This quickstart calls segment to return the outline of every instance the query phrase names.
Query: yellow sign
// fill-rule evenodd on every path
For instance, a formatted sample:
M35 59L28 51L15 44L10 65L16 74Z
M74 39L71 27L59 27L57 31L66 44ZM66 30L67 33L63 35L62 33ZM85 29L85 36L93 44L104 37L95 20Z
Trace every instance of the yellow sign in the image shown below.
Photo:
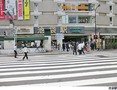
M84 4L83 5L75 6L70 6L66 5L62 6L62 9L65 10L88 10L89 8L89 6Z
M24 20L29 20L30 18L30 0L24 0Z

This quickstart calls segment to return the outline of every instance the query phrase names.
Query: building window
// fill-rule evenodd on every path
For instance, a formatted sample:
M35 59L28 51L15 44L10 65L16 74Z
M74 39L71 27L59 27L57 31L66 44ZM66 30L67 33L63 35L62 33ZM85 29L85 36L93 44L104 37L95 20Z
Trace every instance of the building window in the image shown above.
M110 17L110 22L112 22L112 17Z
M75 16L69 16L69 23L77 23L77 17Z
M112 11L112 6L110 6L110 11Z
M82 17L84 16L79 16L78 19L78 23L90 23L90 17L89 16L85 17L87 16Z

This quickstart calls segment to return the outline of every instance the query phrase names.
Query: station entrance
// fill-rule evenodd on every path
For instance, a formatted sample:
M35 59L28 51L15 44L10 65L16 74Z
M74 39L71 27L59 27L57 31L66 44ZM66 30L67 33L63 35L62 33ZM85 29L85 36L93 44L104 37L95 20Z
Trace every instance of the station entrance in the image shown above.
M82 41L87 42L88 40L88 36L64 36L63 42L72 42L70 41L79 42L80 41L81 42Z

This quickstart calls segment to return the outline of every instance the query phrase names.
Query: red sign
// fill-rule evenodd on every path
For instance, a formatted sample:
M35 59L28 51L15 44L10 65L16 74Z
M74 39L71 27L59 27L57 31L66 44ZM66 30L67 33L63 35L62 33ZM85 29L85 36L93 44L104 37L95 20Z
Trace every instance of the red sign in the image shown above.
M5 0L0 0L0 20L4 20L5 18L5 16L3 12L5 10L4 5L5 7Z
M18 0L18 20L23 20L23 1L22 0Z

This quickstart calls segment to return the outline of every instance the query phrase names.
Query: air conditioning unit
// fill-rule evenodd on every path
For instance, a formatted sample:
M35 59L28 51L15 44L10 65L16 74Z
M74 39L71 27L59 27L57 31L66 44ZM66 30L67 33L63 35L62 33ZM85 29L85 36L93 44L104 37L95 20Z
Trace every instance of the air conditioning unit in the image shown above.
M37 3L38 2L42 2L42 0L32 0L31 2Z
M53 14L61 15L59 16L65 15L65 12L61 11L58 11Z
M54 2L60 3L64 3L66 1L64 0L54 0Z

